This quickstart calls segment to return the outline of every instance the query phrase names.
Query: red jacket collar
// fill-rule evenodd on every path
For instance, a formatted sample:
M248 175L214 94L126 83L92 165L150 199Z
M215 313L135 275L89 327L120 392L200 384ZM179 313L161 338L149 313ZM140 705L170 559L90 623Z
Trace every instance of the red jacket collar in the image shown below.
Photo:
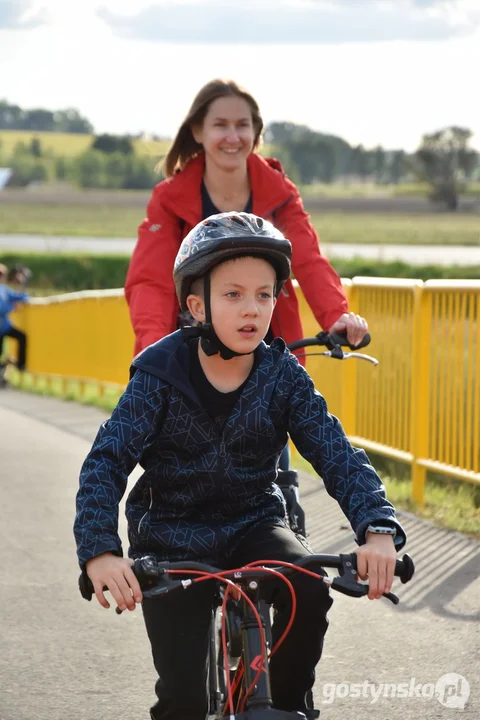
M203 153L188 162L184 169L158 186L160 193L162 204L190 225L193 226L202 220L202 204L200 188L204 172L205 162ZM288 201L293 193L293 185L286 179L280 162L275 159L266 159L255 153L251 153L247 160L247 164L253 200L253 212L262 218L267 218L279 207Z

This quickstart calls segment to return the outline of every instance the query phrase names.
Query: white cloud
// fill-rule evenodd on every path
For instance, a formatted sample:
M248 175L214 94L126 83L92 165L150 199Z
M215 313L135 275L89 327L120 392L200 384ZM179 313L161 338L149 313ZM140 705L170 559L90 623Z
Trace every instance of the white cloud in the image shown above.
M0 0L0 30L7 30L20 29L24 30L34 28L46 23L48 20L48 14L45 7L37 7L37 3L32 0Z
M369 42L403 40L443 40L453 36L470 34L480 22L480 6L469 0L355 0L234 0L158 0L136 12L125 15L107 6L99 7L98 14L116 34L122 37L183 44L196 43L221 44L333 44L343 42Z
M28 30L0 30L0 67L8 67L10 71L2 73L1 96L23 107L65 108L75 106L92 121L97 132L135 133L145 131L171 137L182 120L195 94L204 83L217 76L232 77L247 87L259 101L265 121L286 120L308 125L314 129L342 136L351 143L414 150L423 134L451 124L470 126L476 134L474 145L480 149L480 120L476 87L476 70L480 65L480 27L473 34L437 42L421 41L373 42L306 45L222 45L158 43L120 37L95 15L99 0L39 0L39 5L47 6L51 16L50 24ZM136 13L138 7L146 7L152 0L124 0L121 11ZM336 0L335 5L350 5L349 0ZM116 7L123 0L104 0ZM364 5L373 6L377 0L364 0Z

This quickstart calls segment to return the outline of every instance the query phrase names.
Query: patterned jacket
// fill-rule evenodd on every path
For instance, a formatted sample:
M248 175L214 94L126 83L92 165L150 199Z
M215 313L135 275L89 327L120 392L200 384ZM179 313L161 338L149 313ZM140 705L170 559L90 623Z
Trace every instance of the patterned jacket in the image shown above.
M285 508L281 492L275 483L278 458L290 435L296 447L322 478L329 494L337 500L356 534L357 543L363 544L367 525L374 520L393 520L401 539L398 548L405 543L404 531L395 518L394 508L386 499L383 485L364 452L351 446L338 420L328 413L324 398L315 390L310 376L287 349L283 340L277 339L269 346L261 344L259 361L221 432L203 408L189 380L189 347L179 330L145 349L133 362L130 381L110 419L102 425L81 470L74 529L80 565L99 554L108 551L121 555L122 548L117 529L119 503L125 491L129 474L139 462L144 472L129 494L126 505L131 558L146 553L156 554L160 559L202 559L215 562L228 555L241 535L252 526L266 519L281 520L285 519Z

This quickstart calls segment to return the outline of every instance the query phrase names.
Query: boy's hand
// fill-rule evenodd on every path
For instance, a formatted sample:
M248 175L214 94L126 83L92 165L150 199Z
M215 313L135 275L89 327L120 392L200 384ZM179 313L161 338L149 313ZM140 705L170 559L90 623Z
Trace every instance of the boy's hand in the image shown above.
M142 593L138 581L131 568L133 564L132 560L116 556L108 551L91 559L86 564L86 572L93 585L97 600L103 607L108 609L110 605L105 597L103 589L106 585L112 595L120 610L128 609L133 612L137 603L142 602Z
M366 543L355 550L357 557L357 567L358 575L362 580L369 579L369 589L368 598L372 600L380 598L382 594L390 591L393 581L396 559L397 556L392 536L371 533L367 533L366 539Z

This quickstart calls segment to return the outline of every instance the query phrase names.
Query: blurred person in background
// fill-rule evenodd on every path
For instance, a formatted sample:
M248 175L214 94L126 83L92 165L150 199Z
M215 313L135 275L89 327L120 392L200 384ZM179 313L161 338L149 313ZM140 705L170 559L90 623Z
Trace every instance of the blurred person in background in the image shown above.
M5 384L4 375L4 370L9 361L4 359L2 362L4 343L4 338L12 338L16 340L18 344L18 360L15 364L20 371L24 371L26 364L27 338L24 332L14 326L9 317L19 303L23 303L28 302L29 298L27 293L12 289L6 283L8 282L18 287L25 287L26 283L31 276L29 269L23 266L18 265L8 270L5 265L0 265L0 366L1 374L0 378L3 384Z

